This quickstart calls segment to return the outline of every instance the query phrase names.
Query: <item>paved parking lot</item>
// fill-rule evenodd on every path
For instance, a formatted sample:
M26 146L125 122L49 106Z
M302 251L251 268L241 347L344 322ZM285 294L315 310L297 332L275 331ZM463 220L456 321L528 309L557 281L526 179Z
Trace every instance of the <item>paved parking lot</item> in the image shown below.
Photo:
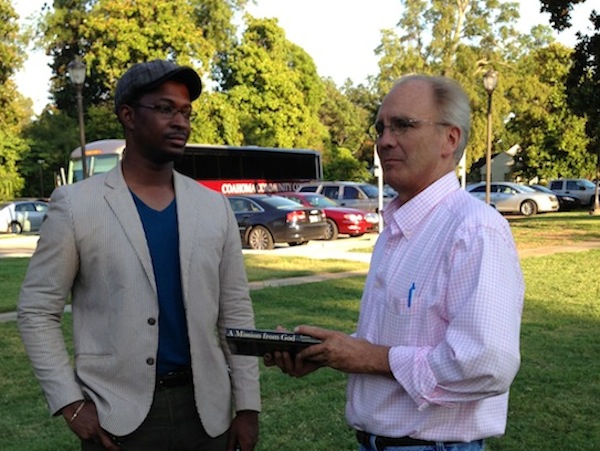
M353 250L373 247L378 235L377 233L369 233L359 237L349 237L341 236L335 240L329 241L313 240L304 245L296 246L290 246L286 244L276 244L275 248L271 250L260 251L248 249L242 250L246 254L260 254L276 256L295 256L322 259L345 259L349 260L370 262L371 252L354 252Z
M277 256L301 256L320 259L327 258L338 258L368 262L370 259L370 253L366 252L350 252L354 249L365 248L372 248L378 235L375 233L370 233L362 236L353 238L342 236L336 240L330 241L309 241L307 244L299 246L290 246L286 244L277 244L273 250L263 251L257 251L248 249L244 249L243 253L254 254L261 254ZM8 235L0 236L0 257L26 257L31 256L37 244L38 238L37 234L24 235Z
M0 235L0 257L27 257L31 256L37 244L39 237L37 234L24 234L20 235Z

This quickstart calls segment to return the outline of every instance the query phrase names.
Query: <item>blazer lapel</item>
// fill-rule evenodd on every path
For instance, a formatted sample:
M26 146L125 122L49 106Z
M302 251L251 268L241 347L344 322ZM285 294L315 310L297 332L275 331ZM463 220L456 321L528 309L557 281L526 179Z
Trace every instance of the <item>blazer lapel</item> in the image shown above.
M129 189L126 184L122 174L120 163L116 168L107 173L105 198L108 204L114 213L116 221L119 223L132 246L141 264L154 291L156 292L155 278L150 254L143 226L136 207Z
M201 210L198 206L198 201L194 198L191 187L185 178L174 170L174 182L177 206L178 225L179 235L179 246L182 289L184 294L184 298L187 298L187 289L189 285L189 274L192 255L196 247L196 243L199 232L196 230L199 223L198 216Z

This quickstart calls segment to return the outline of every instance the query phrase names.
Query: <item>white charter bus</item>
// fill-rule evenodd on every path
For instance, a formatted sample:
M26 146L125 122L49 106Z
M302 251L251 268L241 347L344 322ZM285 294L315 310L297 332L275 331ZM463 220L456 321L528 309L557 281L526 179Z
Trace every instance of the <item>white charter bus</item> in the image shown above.
M208 187L224 194L244 194L294 191L300 184L310 181L321 180L323 175L321 155L317 150L273 148L250 146L230 146L199 144L188 144L181 159L175 165L175 169ZM125 140L110 139L91 142L85 145L86 164L89 176L109 171L118 164L125 150ZM80 146L71 153L67 176L67 183L75 183L83 178L83 173Z

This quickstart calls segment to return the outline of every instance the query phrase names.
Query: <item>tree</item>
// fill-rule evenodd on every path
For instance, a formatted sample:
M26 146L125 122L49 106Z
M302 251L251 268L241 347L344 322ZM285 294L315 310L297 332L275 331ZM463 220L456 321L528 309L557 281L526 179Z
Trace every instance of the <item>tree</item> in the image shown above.
M272 147L290 147L322 149L326 131L320 122L318 114L323 96L323 87L313 61L301 48L287 40L284 32L278 25L276 19L256 19L246 15L247 27L242 37L241 43L220 63L223 82L219 89L227 94L228 101L237 108L240 126L244 145L256 145Z
M329 136L326 141L323 153L323 161L325 178L332 180L344 180L365 181L371 178L367 168L369 160L363 158L362 150L364 142L368 139L367 132L371 116L370 112L361 106L352 102L351 98L343 91L351 87L347 83L340 92L332 79L323 79L325 91L324 100L320 108L320 121L327 128Z
M233 13L245 5L248 0L142 0L130 1L98 0L54 0L52 9L45 10L38 26L39 43L51 57L52 78L50 87L55 103L26 131L32 146L25 161L25 166L40 159L45 159L49 174L65 166L70 152L79 145L76 104L74 87L67 76L67 67L76 55L82 55L87 66L87 74L83 92L86 141L122 137L122 131L113 111L113 95L117 80L132 64L157 58L169 59L194 67L203 75L212 73L211 64L235 42L236 28L232 22ZM217 103L204 101L210 94L202 95L199 108L205 110L198 123L193 124L194 133L191 138L203 137L207 133L198 133L207 129L220 130L217 126L210 126ZM25 169L26 175L35 176L36 165ZM50 129L63 130L61 137L53 137ZM227 127L226 139L235 136ZM215 142L220 142L217 136L211 135Z
M587 151L588 139L585 133L586 119L573 115L569 107L565 90L565 83L572 64L571 59L572 50L558 43L554 43L549 46L534 50L519 61L521 83L513 85L506 93L509 99L521 99L513 103L513 116L507 126L508 130L519 137L514 139L520 144L522 151L519 156L522 166L516 173L528 181L538 176L542 181L560 177L574 177L588 173L593 166L591 155Z
M227 94L222 92L204 92L197 101L194 108L198 111L199 119L192 124L192 132L190 138L190 142L229 145L242 145L244 137L241 130L237 106L230 102Z
M18 17L10 2L6 0L0 0L0 200L6 200L19 195L24 183L17 166L22 154L27 148L26 144L18 135L25 124L31 112L31 104L24 101L23 97L17 92L16 85L12 78L23 62L23 41L17 21Z
M25 141L17 137L16 134L0 129L0 201L11 199L19 195L24 185L24 181L18 171L18 164L23 153L27 148Z
M512 24L519 16L517 3L503 3L499 0L455 0L442 2L438 0L402 0L405 10L398 23L399 35L393 30L383 30L382 35L382 43L376 50L376 54L381 55L378 88L381 95L388 92L394 80L407 73L429 73L454 77L460 72L455 65L456 59L461 47L467 45L477 49L481 58L479 62L494 63L503 53L511 50L511 43L520 36ZM472 67L470 73L478 68Z
M52 70L51 89L58 109L67 111L70 116L76 117L73 87L67 77L67 67L76 55L82 55L87 67L87 75L83 95L86 105L96 105L110 102L117 80L129 66L135 63L160 58L168 58L187 64L198 61L201 73L208 71L208 63L214 51L213 47L203 36L202 30L196 27L194 20L194 9L188 0L138 0L134 2L117 2L113 0L55 0L53 12L47 12L40 28L46 50L52 58Z
M70 154L78 145L79 136L77 120L51 106L45 109L37 119L24 129L23 135L29 144L29 149L23 153L23 160L20 166L21 171L26 180L26 184L23 192L24 196L39 196L39 161L44 160L43 184L50 192L50 187L54 187L56 183L55 177L61 173L61 168L66 171Z
M402 0L405 10L398 24L398 32L386 29L382 33L382 44L375 50L379 57L380 73L376 83L378 93L381 97L390 90L395 80L407 73L423 73L435 75L445 75L455 79L462 85L472 101L473 116L471 137L467 153L467 167L484 155L486 147L486 132L487 94L482 85L482 76L489 67L506 68L519 52L521 44L520 35L513 26L519 16L517 3L503 3L499 0L455 0L443 2L436 0ZM503 130L503 119L510 113L511 106L503 97L504 90L515 80L510 68L502 74L494 96L494 130L499 133Z
M583 117L587 117L587 133L590 140L589 148L590 152L596 155L596 167L595 176L597 183L595 202L593 209L594 214L600 214L599 186L600 182L600 15L594 10L589 18L596 33L589 35L577 33L578 40L573 57L574 62L567 80L567 93L570 105L577 114ZM585 0L540 0L542 6L540 10L550 12L551 16L550 21L555 29L562 30L571 26L570 19L570 13L574 5L585 2Z
M551 14L550 21L554 29L561 31L571 26L571 19L570 14L574 5L586 3L586 0L540 0L541 6L540 12L549 12Z
M217 84L221 84L223 80L223 76L220 72L222 67L219 63L223 60L232 48L236 45L237 41L236 35L238 30L233 21L234 13L243 11L249 0L191 0L194 10L196 26L203 31L204 36L212 45L215 51L213 55L211 67L211 75L213 79Z

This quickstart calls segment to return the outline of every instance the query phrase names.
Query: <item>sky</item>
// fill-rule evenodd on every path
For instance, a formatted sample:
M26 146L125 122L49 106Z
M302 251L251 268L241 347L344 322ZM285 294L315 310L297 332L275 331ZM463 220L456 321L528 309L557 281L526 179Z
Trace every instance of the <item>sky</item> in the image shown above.
M364 82L367 76L377 74L377 58L373 52L381 40L381 29L395 28L402 11L399 0L256 0L256 5L248 7L249 11L254 17L275 17L286 33L287 39L299 45L313 58L320 76L330 77L340 86L348 77L356 84ZM39 114L47 102L50 74L48 60L43 53L28 49L28 58L22 70L16 74L16 81L21 93L33 100L35 113ZM555 38L567 46L575 46L575 32L589 30L589 17L594 0L587 0L585 4L576 6L572 15L574 24L570 29L559 34L555 32ZM521 32L527 32L536 24L549 25L549 14L539 14L540 4L538 0L516 0L520 5L520 19L518 27ZM12 0L18 15L23 19L39 12L44 4L51 0Z

